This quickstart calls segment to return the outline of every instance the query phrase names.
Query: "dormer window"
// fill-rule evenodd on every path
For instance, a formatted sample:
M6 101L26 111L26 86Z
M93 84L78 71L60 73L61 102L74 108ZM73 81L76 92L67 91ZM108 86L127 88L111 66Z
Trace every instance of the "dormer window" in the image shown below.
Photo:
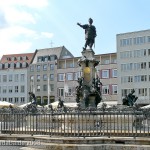
M43 59L44 62L47 62L49 60L49 56L44 56Z
M9 61L12 59L10 57L6 57L6 60Z
M50 55L50 61L53 61L57 59L57 56L55 55Z
M22 58L25 62L27 60L27 56L23 56Z
M23 58L20 56L18 56L17 59L19 61Z
M43 61L43 57L42 56L38 56L37 61L38 62L42 62Z
M13 57L11 58L13 62L14 61L16 60L16 57Z

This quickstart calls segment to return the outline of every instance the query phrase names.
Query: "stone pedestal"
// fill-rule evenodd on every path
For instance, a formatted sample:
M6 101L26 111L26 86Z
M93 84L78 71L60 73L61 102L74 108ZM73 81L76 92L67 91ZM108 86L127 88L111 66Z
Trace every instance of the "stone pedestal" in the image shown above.
M100 83L100 78L98 76L97 72L96 67L99 63L100 62L96 60L94 56L95 53L94 52L92 49L88 49L81 52L82 53L82 57L78 60L78 63L81 68L81 78L78 79L79 86L77 88L77 96L76 100L79 101L80 107L84 109L84 108L91 107L97 107L97 102L98 104L101 100Z

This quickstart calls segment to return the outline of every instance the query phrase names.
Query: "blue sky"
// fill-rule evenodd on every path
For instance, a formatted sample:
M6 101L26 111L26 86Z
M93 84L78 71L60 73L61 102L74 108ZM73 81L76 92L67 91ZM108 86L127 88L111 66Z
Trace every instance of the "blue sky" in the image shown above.
M96 54L100 54L116 52L116 34L136 31L150 29L150 21L149 17L150 11L149 7L150 5L150 0L84 0L0 0L0 57L5 54L24 53L33 52L37 49L41 49L45 48L54 47L65 46L76 57L81 56L81 52L85 42L84 35L84 30L77 25L77 21L82 24L87 24L90 17L94 20L93 25L95 25L97 32L97 36L95 40L95 48L93 48ZM51 46L51 41L53 43Z

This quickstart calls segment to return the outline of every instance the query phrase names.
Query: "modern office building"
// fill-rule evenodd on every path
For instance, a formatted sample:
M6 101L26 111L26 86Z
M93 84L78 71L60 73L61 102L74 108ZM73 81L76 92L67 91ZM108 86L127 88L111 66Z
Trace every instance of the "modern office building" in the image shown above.
M33 56L34 58L34 53L26 53L24 54L19 54L3 55L0 61L0 100L3 101L7 101L13 103L17 105L20 105L28 102L28 96L27 91L28 93L27 77L28 79L27 69L32 60Z
M142 104L140 105L150 104L150 30L144 30L142 31L132 32L120 34L117 35L117 53L118 83L118 100L119 104L122 104L122 98L130 92L131 92L131 89L135 89L135 95L139 97L138 98L137 103Z

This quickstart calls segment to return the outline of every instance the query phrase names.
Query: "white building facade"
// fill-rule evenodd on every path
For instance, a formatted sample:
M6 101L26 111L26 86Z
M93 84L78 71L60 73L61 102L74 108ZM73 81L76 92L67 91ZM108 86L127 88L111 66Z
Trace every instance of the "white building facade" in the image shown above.
M118 103L122 105L122 98L130 92L131 92L131 89L135 89L135 93L134 93L138 98L137 103L141 105L150 104L150 30L144 30L142 31L132 32L120 34L117 35L117 58L118 78Z
M21 54L3 55L3 56L0 62L0 100L2 101L6 101L12 103L16 105L20 105L28 102L28 87L27 83L28 73L27 68L33 57L34 53L29 53L25 54Z

